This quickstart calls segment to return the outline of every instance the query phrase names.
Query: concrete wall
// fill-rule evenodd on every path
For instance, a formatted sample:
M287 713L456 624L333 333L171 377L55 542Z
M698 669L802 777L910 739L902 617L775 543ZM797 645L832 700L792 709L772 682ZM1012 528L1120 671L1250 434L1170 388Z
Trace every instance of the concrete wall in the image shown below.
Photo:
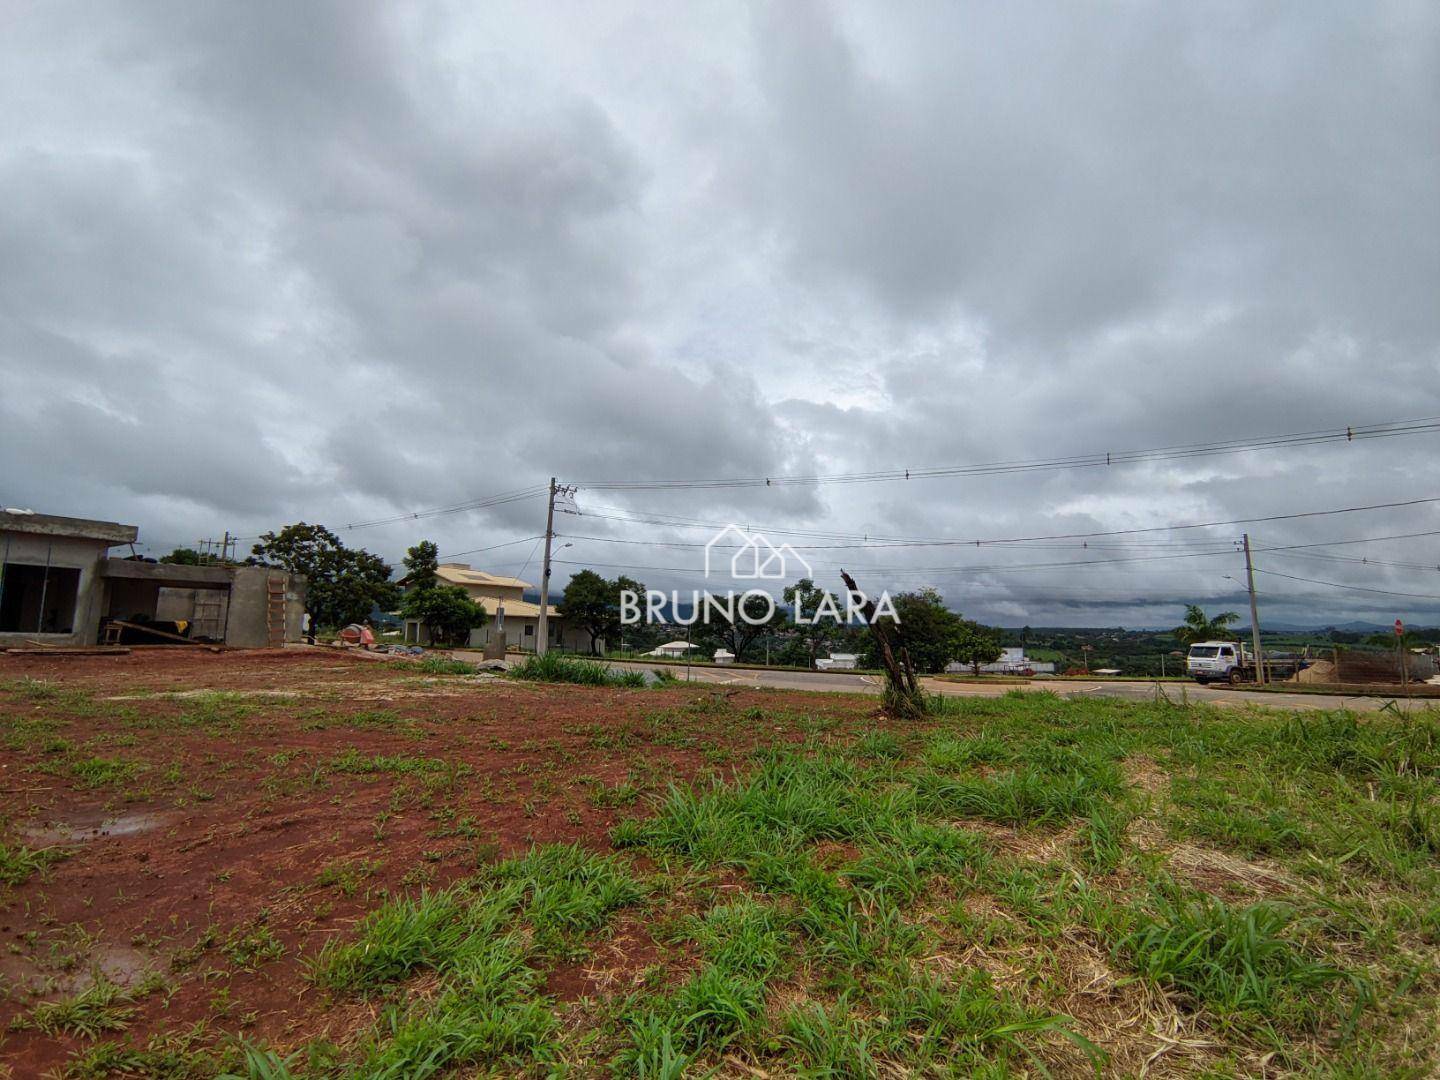
M226 644L243 648L262 648L271 645L268 620L269 584L272 578L285 589L284 641L296 641L301 639L301 618L304 610L305 580L298 576L292 576L283 571L264 567L238 567L232 569L231 595Z
M44 566L48 559L52 567L76 569L80 572L71 632L67 634L28 631L0 632L0 647L21 647L32 641L63 645L94 645L102 609L103 591L100 585L99 567L109 545L103 540L0 531L0 562Z
M223 612L222 633L213 634L229 646L243 648L266 648L271 642L269 627L269 583L272 578L285 589L283 641L299 641L306 591L304 578L266 567L188 566L112 559L101 565L108 587L108 605L101 610L122 619L142 611L159 618L193 618L195 614L175 607L159 613L162 589L172 604L180 593L223 589L229 598Z
M505 621L506 648L516 648L525 651L534 651L538 632L537 617L507 615ZM550 623L552 637L551 646L568 651L588 652L590 647L589 635L582 630L567 627L553 616ZM494 631L493 621L471 632L469 643L473 647L482 647L490 641ZM603 639L599 645L603 652L604 644ZM555 629L558 623L559 628L558 635Z

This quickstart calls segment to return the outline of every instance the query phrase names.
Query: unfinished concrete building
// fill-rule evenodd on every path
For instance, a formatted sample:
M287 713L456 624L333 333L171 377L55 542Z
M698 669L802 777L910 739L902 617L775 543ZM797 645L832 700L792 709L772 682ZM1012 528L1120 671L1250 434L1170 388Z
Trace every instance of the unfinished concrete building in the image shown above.
M40 645L93 645L103 640L139 640L154 643L210 642L238 647L274 647L299 638L305 595L305 579L276 568L244 566L185 566L108 556L111 548L134 543L139 529L120 523L0 510L0 648Z

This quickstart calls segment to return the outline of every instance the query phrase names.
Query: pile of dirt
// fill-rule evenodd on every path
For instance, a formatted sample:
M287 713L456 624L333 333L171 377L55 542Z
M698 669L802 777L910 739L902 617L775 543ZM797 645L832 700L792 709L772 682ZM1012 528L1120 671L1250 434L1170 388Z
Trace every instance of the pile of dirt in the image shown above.
M1293 677L1293 681L1300 683L1334 684L1338 681L1336 675L1335 666L1332 661L1321 660L1313 663L1308 667L1300 671Z

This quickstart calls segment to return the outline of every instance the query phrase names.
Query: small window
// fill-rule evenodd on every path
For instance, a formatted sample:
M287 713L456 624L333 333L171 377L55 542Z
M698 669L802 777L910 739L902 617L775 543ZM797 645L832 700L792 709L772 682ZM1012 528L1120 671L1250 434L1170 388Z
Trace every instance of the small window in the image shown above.
M534 625L526 625L524 629L524 636L529 637L534 636Z
M1221 650L1221 657L1226 658L1233 659L1234 655L1233 649L1229 647L1223 647Z

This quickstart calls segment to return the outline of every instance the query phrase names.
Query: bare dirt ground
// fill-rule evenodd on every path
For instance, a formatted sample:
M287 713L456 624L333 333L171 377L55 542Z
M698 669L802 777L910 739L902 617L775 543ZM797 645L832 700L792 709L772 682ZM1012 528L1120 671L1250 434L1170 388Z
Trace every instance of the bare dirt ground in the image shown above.
M294 1043L371 1020L339 1014L306 982L303 962L375 904L366 898L405 888L442 886L485 862L549 841L579 841L608 849L607 833L636 793L729 765L722 755L700 751L707 710L685 707L719 692L697 686L631 691L422 676L412 665L294 651L206 653L161 650L65 659L0 655L0 711L15 722L0 755L0 837L33 849L61 848L71 855L1 895L0 1028L24 1014L38 999L82 990L98 972L125 986L161 972L170 987L141 998L127 1031L133 1039L202 1022L240 1030L258 1042ZM723 741L740 754L750 744L801 739L771 694L729 691ZM40 1076L89 1042L81 1037L27 1030L6 1033L0 1055L16 1077ZM859 722L874 705L829 695L793 695L805 701L805 714ZM750 698L766 701L766 724L734 729ZM582 993L584 977L558 971L550 990L563 996ZM656 950L639 926L620 929L633 937L632 964ZM678 709L689 719L687 732L664 714Z
M1033 693L946 696L923 724L894 723L864 694L706 681L630 688L520 683L435 658L419 664L315 649L212 653L157 649L105 656L0 656L0 1078L284 1077L926 1075L1184 1076L1433 1076L1435 1007L1440 998L1440 732L1434 712L1221 708L1156 695L1140 700Z

